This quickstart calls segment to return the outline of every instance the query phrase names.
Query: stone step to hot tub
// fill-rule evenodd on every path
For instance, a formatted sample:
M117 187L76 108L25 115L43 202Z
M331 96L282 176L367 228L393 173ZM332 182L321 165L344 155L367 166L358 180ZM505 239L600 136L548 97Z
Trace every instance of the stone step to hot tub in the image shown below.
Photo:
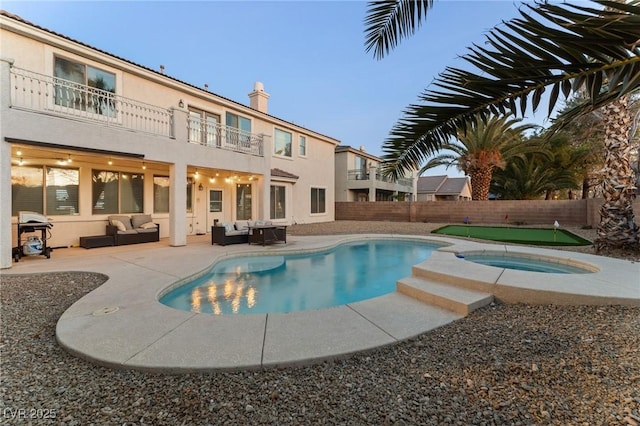
M398 281L396 285L398 292L409 296L424 302L438 306L466 316L471 312L475 310L488 305L493 302L494 298L492 294L473 290L464 289L445 284L435 282L424 278L413 276L409 276Z

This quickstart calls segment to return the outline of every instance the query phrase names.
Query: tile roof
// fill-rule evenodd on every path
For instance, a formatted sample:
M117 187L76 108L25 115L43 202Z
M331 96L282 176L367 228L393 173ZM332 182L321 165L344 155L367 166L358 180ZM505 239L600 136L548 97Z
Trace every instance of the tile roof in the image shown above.
M300 177L298 176L293 174L277 168L273 168L272 170L271 168L271 176L275 177L279 177L293 179L297 179Z
M468 181L468 177L459 177L451 178L445 175L439 176L423 176L418 178L417 187L417 193L435 193L439 195L456 195L461 193Z

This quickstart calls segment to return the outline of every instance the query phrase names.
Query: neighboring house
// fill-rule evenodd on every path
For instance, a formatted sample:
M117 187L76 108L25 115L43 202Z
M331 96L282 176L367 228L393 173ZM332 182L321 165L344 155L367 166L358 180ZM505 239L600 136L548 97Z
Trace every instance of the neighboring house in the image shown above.
M79 236L104 235L108 215L147 213L160 225L161 237L168 237L171 246L185 245L187 235L209 232L215 221L270 220L282 224L334 221L334 149L340 141L270 115L267 110L269 96L258 82L249 96L249 107L166 75L162 67L155 71L28 22L3 10L0 14L0 162L0 268L11 267L11 249L17 242L17 213L23 210L39 212L49 217L54 225L49 245L53 247L78 245Z
M461 177L451 178L445 175L440 176L422 176L417 179L417 201L467 201L471 200L471 186L469 177Z
M335 198L337 202L365 201L393 201L398 200L413 201L415 179L411 177L395 181L382 175L380 169L381 159L365 152L363 146L358 150L351 147L339 145L335 149Z

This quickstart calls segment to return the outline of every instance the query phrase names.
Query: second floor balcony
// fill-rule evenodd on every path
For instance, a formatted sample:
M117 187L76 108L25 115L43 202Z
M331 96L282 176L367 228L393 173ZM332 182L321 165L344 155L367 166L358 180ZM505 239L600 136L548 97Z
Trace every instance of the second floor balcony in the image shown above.
M251 133L217 123L204 123L192 118L178 119L173 109L150 104L137 100L121 96L109 91L52 76L37 73L12 66L10 70L11 86L11 107L43 114L73 119L104 126L129 130L166 138L175 138L177 125L187 129L188 142L200 144L211 148L227 150L252 155L263 156L263 135Z
M390 177L384 175L376 169L374 174L372 171L355 169L353 170L348 170L348 179L350 182L355 181L366 181L368 186L370 179L375 179L377 187L379 182L380 183L395 185L400 189L407 189L411 190L413 184L411 179L406 178L402 178L395 180Z
M188 121L188 132L189 142L215 148L234 151L252 155L263 156L263 135L250 133L236 128L209 121L199 118L190 117Z

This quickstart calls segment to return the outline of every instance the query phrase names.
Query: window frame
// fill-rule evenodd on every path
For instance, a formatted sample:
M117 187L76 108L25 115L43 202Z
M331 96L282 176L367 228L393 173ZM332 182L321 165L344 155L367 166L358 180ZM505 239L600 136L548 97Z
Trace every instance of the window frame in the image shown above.
M47 216L75 216L79 215L80 201L80 169L76 167L63 167L41 164L39 165L11 165L11 172L12 179L11 186L12 192L11 197L12 203L12 211L11 215L17 217L19 212L23 210L34 211ZM51 195L50 190L57 185L51 185L48 171L51 170L64 170L73 171L75 175L76 184L70 186L76 186L75 195L74 208L68 209L70 213L61 213L57 210L51 211L54 206L49 201ZM16 171L20 169L30 169L32 173L31 178L38 179L40 183L35 190L40 195L31 197L38 205L21 202L16 202L16 184L13 178L25 175ZM54 195L53 193L53 198L58 198L57 192L62 190L58 189ZM24 200L25 196L23 195L19 197ZM68 198L69 192L65 190Z
M116 72L112 72L81 59L77 59L56 53L53 54L52 74L57 83L54 86L54 95L51 101L54 107L68 108L77 110L87 114L111 118L113 119L117 117L117 113L114 98L117 93L118 83L119 78ZM69 79L69 75L62 76L58 75L58 60L63 61L82 68L82 82ZM92 85L90 76L91 72L99 72L111 77L109 83L112 83L112 87L99 87L95 83ZM86 93L72 87L66 87L63 92L59 92L63 86L61 85L62 81L70 82L88 88ZM73 100L69 102L69 95L74 96ZM61 64L59 69L63 68Z
M299 141L298 152L300 157L306 157L307 155L307 137L304 135L299 135Z
M323 215L327 214L327 201L326 199L327 191L326 187L311 187L310 194L310 215ZM315 204L318 211L314 211L314 191L316 191L316 197L315 195L316 200ZM322 200L322 206L323 210L319 210L320 204ZM324 195L323 196L321 201L320 194Z
M144 182L145 174L134 172L109 170L105 169L97 169L91 168L91 193L92 215L117 214L131 214L144 213ZM109 209L103 212L95 209L100 199L105 199L104 195L105 189L103 188L100 195L96 196L95 192L97 183L95 182L96 172L101 173L109 173L117 175L116 195L116 212ZM123 201L123 181L127 180L129 175L141 177L140 188L140 196L138 200L135 196L125 204ZM131 205L139 204L138 210L123 209L131 200ZM135 194L137 188L132 186L131 191L133 195Z
M281 219L286 219L287 206L286 199L286 185L278 185L272 184L270 187L270 219L274 220ZM280 209L276 208L276 201L282 202L282 206ZM276 215L281 210L281 216ZM281 198L280 200L276 200L276 198Z
M192 143L197 143L202 145L220 147L221 145L221 118L220 114L210 112L194 107L189 107L189 120L188 141ZM195 115L197 115L198 124L197 128L193 128L191 124L195 122ZM193 138L192 135L197 133L197 137ZM210 122L208 119L214 119ZM210 129L210 127L214 127L214 129Z
M274 148L273 152L275 156L291 159L293 156L293 133L278 128L274 128L274 139L273 148ZM284 135L288 135L288 145L289 151L287 155L287 145L284 146L284 153L280 153L278 150L278 134L280 133Z
M153 212L156 214L165 214L170 212L170 177L165 175L153 175ZM158 205L157 188L161 188L163 193L166 191L166 210L158 210ZM166 186L161 186L156 183L156 179L162 179L166 180L167 184Z

